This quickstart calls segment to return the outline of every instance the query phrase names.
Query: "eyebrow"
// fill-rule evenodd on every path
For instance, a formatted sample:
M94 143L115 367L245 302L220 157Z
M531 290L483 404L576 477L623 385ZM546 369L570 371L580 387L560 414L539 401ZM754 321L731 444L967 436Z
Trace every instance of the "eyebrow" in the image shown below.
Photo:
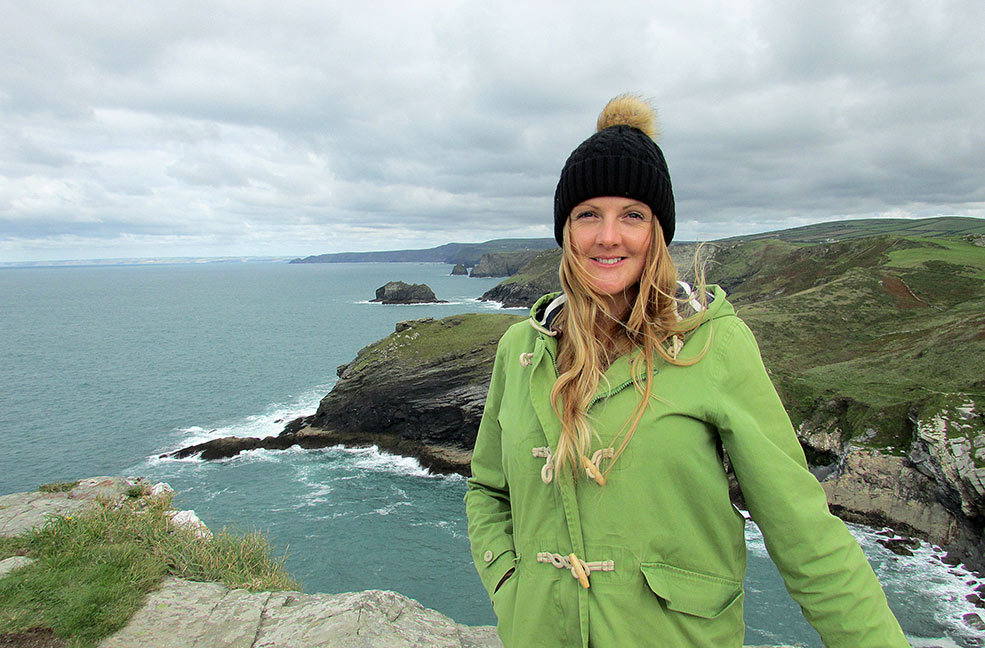
M629 209L635 207L647 206L643 202L635 201L623 206L622 205L622 209ZM587 201L579 204L580 206L587 207L595 209L599 209L599 205L595 204Z

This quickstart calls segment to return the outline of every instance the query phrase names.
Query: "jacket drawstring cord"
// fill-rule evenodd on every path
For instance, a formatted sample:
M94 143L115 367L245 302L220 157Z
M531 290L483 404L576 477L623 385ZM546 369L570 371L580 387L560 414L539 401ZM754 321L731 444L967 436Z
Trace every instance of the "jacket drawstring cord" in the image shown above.
M532 456L536 458L545 458L545 464L541 470L541 478L543 483L548 484L552 482L554 470L554 456L549 446L547 447L538 447L532 448Z
M591 572L596 571L614 572L614 560L585 562L572 553L567 556L555 553L543 552L537 554L537 561L541 563L548 563L559 569L568 569L573 577L577 579L583 588L590 588L589 577Z
M520 353L519 358L520 365L523 367L527 367L531 366L534 354L532 352L528 353Z
M535 319L531 317L527 320L533 328L541 333L549 336L554 337L558 335L558 330L550 330L539 324Z

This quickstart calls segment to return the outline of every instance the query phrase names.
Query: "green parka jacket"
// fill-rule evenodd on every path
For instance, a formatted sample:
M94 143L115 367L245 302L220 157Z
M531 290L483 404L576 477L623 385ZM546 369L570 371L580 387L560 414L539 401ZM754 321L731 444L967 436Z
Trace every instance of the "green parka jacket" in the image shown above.
M829 647L880 648L909 646L862 551L842 522L828 512L824 491L810 472L788 417L765 370L755 340L716 286L703 323L689 335L678 357L683 360L705 354L691 367L659 362L651 377L654 396L631 442L611 470L604 488L585 476L551 474L549 454L557 447L561 427L549 399L556 377L557 340L525 321L512 326L500 341L465 496L473 560L498 616L498 632L507 648L557 647L614 648L651 646L728 648L742 646L744 631L742 602L746 557L743 516L732 506L718 442L727 450L751 514L762 530L768 551L805 616ZM588 457L614 443L640 398L631 381L630 356L623 356L611 364L588 411L599 437ZM570 568L572 552L590 570L590 589L582 587ZM534 318L555 295L547 295L533 307ZM509 569L516 571L496 588Z

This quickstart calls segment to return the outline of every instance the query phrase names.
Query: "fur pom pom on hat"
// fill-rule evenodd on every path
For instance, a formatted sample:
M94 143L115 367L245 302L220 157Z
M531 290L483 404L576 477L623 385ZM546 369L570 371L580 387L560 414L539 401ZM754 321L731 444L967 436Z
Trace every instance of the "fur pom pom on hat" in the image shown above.
M667 245L673 238L675 226L675 210L670 175L662 152L654 140L658 135L654 110L649 104L637 96L625 94L613 98L599 115L596 133L584 141L571 153L562 170L555 194L555 238L562 245L564 226L573 208L587 199L603 196L621 196L636 199L649 206L661 227Z

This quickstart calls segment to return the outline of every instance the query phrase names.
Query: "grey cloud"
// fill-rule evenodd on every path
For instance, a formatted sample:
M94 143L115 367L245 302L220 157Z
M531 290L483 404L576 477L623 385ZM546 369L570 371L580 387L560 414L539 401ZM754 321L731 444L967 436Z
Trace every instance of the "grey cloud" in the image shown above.
M976 26L985 23L985 6L978 2L884 3L873 0L854 3L753 2L736 8L716 2L628 2L602 8L597 2L575 2L564 11L542 3L374 3L356 8L285 3L248 7L241 4L23 3L10 7L0 31L0 138L0 246L9 255L84 248L87 235L103 256L107 246L148 250L161 240L162 253L272 253L309 253L537 233L550 237L551 202L558 172L569 151L593 131L595 116L607 97L636 89L656 100L677 199L681 236L724 235L840 217L953 214L982 215L985 201L985 127L976 112L985 101L984 58Z

